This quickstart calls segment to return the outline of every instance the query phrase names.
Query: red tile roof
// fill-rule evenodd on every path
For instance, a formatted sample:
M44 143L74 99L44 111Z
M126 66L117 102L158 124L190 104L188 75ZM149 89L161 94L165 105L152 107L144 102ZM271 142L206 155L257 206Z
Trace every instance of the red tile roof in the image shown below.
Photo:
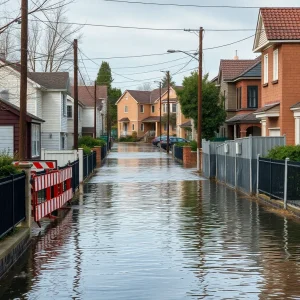
M300 40L300 8L262 8L260 10L264 26L265 26L267 38L269 40Z
M242 74L247 70L258 63L258 59L253 59L249 60L221 60L220 65L220 71L222 72L222 76L224 81L232 80L236 78L241 74Z
M78 86L78 99L83 105L88 106L94 106L94 86ZM99 99L103 99L107 100L107 86L97 86L97 98ZM71 90L71 94L73 98L74 96L74 88L72 85Z

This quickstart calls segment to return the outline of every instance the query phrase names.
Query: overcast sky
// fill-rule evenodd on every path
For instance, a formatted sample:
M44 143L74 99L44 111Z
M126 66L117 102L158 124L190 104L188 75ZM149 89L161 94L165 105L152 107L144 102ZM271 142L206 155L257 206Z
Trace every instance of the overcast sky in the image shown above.
M188 28L196 29L201 26L207 30L204 35L204 48L212 47L230 43L253 35L255 31L229 32L213 32L208 29L256 29L258 9L201 8L156 6L133 4L106 2L102 0L77 0L68 7L68 18L70 22L75 22L114 25L162 28ZM198 36L194 33L179 31L154 31L127 29L106 28L85 26L82 30L83 35L79 47L88 57L97 58L164 53L169 49L190 50L198 50ZM183 54L165 54L167 55L135 58L107 59L112 69L114 81L113 86L125 89L135 89L144 82L150 82L155 87L154 80L159 80L163 75L159 70L170 70L171 75L179 71L191 59ZM217 75L220 59L232 59L237 49L240 59L249 59L257 57L252 51L253 37L244 41L230 46L217 49L204 51L204 72L209 73L211 78ZM150 2L209 5L270 6L299 6L299 0L257 0L247 1L239 0L143 0L141 1ZM182 71L187 71L173 77L177 84L181 84L184 77L190 73L190 69L197 67L197 61L192 60ZM89 61L84 61L90 78L94 80L102 60L95 59L99 66ZM167 64L138 68L126 68L154 64L168 62ZM133 74L133 73L149 72L144 74ZM80 67L86 73L81 62ZM169 62L180 58L181 60Z

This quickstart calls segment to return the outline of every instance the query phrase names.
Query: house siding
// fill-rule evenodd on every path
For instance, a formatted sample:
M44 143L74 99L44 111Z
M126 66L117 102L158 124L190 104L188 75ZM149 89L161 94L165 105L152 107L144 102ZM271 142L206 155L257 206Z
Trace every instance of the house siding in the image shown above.
M51 132L52 137L50 139L50 132L42 132L41 135L41 140L42 148L49 150L60 150L60 133L58 132Z
M266 44L268 40L267 37L264 24L262 22L261 32L259 38L258 47L261 47Z

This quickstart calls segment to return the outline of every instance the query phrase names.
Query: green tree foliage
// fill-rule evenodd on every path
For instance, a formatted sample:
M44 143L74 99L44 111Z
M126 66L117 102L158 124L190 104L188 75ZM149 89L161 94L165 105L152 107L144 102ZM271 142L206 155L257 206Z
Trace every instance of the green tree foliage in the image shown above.
M170 113L169 122L171 126L176 126L176 113ZM162 124L167 124L167 114L164 114L162 117Z
M108 96L109 108L109 112L111 123L112 126L117 124L117 109L116 102L122 95L122 93L120 89L116 88L113 88L109 91Z
M168 80L167 75L166 73L162 80L162 86L163 88L167 88L168 86ZM175 82L172 80L172 76L170 74L170 86L174 87L175 86Z
M100 67L97 77L97 85L107 85L108 89L109 92L111 88L111 84L113 80L111 72L111 69L108 62L103 61Z
M208 80L208 74L206 74L203 79L203 83L202 114L202 137L209 140L214 138L216 132L226 119L226 113L223 107L224 98L220 96L220 92L218 87L213 83ZM182 112L187 118L192 118L194 121L196 126L198 118L198 72L192 72L190 76L184 78L183 83L183 90L177 90L177 94L179 98L180 103Z

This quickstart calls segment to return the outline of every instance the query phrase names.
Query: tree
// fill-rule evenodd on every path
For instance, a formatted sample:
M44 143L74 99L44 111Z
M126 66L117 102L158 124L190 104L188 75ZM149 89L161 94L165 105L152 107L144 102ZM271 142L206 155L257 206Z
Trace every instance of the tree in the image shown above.
M97 85L106 85L108 88L108 96L109 94L111 89L111 85L113 80L112 76L111 69L108 62L103 61L100 67L97 77Z
M176 118L176 113L170 113L169 120L169 124L173 127L177 126L176 125L176 121L177 117ZM162 117L162 124L167 124L168 119L167 114L164 114Z
M110 92L109 93L108 98L110 117L111 122L112 126L116 125L117 123L117 109L116 102L122 95L122 93L120 89L116 88L111 88Z
M143 91L152 91L152 88L151 83L147 82L145 83L141 84L143 85L138 86L138 90Z
M167 88L168 86L168 80L167 75L166 73L162 80L162 86L163 88ZM170 74L170 86L174 87L176 85L174 81L173 82L172 77Z
M223 107L224 98L220 95L220 91L218 87L213 83L208 80L208 74L206 74L203 79L203 83L202 114L202 134L203 138L208 139L212 139L215 135L215 133L224 122L226 118L226 113ZM198 114L198 72L192 72L190 76L184 78L183 83L183 90L177 90L177 93L181 107L182 113L188 118L192 118L197 126Z

